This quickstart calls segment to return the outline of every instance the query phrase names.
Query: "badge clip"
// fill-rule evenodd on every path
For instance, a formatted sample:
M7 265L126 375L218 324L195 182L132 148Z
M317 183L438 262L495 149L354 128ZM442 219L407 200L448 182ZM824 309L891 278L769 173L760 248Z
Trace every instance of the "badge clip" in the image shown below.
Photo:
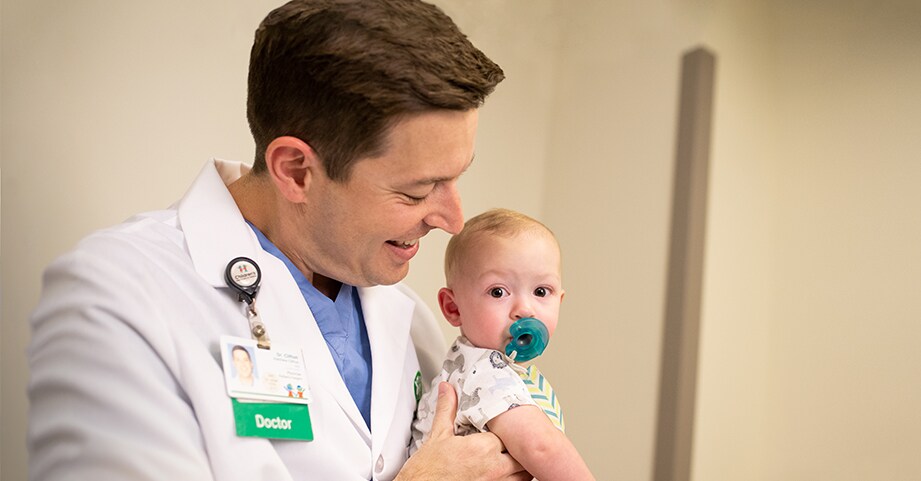
M269 349L271 344L264 324L256 311L255 302L261 284L261 271L255 261L245 257L237 257L229 262L225 271L225 279L228 285L237 292L239 301L247 303L247 313L251 335L257 342L258 348Z

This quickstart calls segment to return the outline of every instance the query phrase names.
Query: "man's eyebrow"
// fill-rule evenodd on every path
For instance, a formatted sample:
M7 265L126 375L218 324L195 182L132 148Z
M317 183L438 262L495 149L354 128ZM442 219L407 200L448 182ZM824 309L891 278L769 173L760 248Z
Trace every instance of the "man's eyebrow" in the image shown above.
M432 177L415 180L410 183L411 186L418 186L435 184L441 182L449 181L455 179L464 173L472 164L476 156L475 152L468 163L461 172L458 176L452 176Z

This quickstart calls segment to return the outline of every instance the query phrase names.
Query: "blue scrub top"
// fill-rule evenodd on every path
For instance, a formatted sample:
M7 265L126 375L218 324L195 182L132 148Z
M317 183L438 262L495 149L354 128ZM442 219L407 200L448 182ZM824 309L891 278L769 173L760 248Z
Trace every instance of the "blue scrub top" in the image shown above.
M370 431L371 387L372 370L370 344L363 316L357 288L343 283L335 300L330 299L315 288L298 268L257 228L247 221L257 237L262 248L282 261L286 266L298 285L303 296L314 317L331 353L339 372L360 412Z

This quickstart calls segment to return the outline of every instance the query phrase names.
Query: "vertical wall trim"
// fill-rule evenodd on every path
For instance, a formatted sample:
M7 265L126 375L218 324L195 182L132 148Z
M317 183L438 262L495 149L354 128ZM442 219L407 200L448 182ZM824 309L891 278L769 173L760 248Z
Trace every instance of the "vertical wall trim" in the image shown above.
M701 47L687 52L683 57L676 153L671 230L661 362L658 414L653 481L690 481L695 406L700 312L703 275L707 188L715 59L714 54Z

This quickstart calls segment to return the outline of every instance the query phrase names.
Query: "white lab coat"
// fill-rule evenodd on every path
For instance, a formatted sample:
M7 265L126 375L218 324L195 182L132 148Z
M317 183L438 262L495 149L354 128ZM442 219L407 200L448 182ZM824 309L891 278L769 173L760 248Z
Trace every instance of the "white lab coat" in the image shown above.
M181 201L171 209L137 216L118 226L91 235L74 250L55 261L45 273L43 295L32 319L29 450L32 480L198 480L392 480L406 459L415 404L413 382L420 365L427 386L444 352L444 344L433 315L407 287L400 285L358 289L372 351L371 429L370 433L338 372L319 329L298 288L284 264L263 250L224 186L249 169L241 163L209 162ZM220 335L250 337L244 308L222 278L228 261L240 255L256 260L263 274L256 306L273 342L303 348L312 400L310 407L314 436L313 442L277 441L236 436L231 402L226 393L218 345Z

